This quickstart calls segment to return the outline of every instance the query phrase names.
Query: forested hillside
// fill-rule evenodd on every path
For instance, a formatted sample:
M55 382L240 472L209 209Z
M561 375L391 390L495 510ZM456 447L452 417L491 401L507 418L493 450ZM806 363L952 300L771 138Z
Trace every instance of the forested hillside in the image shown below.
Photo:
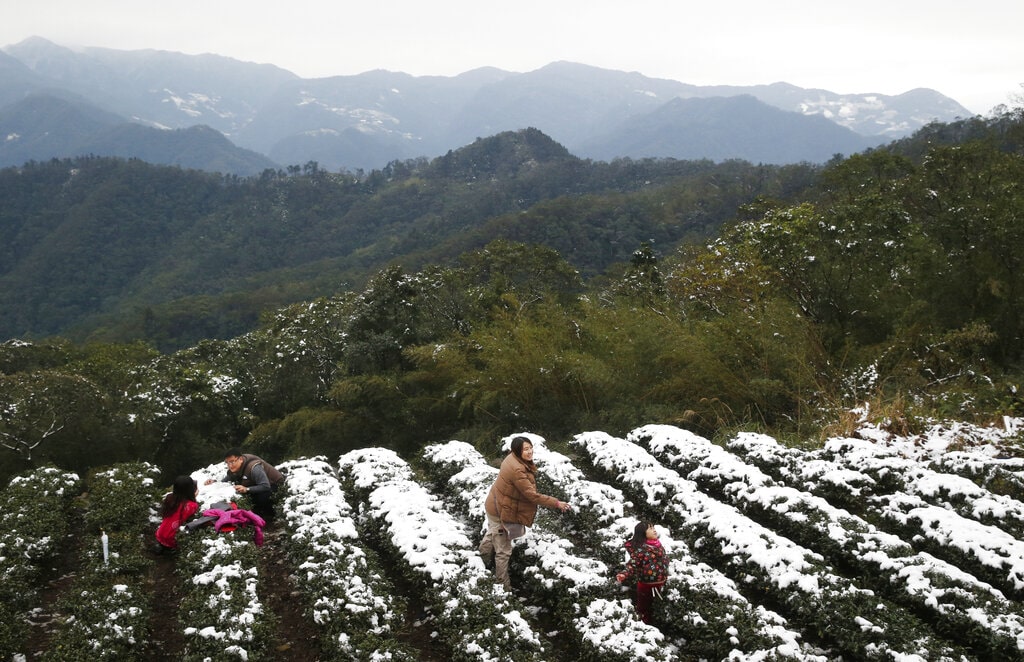
M877 415L908 431L934 415L987 421L1019 412L1024 290L1021 262L1024 166L1020 115L1011 115L930 131L928 149L910 143L834 161L793 194L777 187L803 178L740 164L644 163L590 164L572 159L537 133L504 134L405 173L379 173L340 185L325 173L268 174L266 184L285 198L240 195L260 184L227 182L170 170L188 206L169 203L141 175L155 171L112 160L70 176L64 164L36 164L40 195L83 199L80 213L34 217L3 244L7 255L31 254L40 283L2 290L42 311L92 277L115 279L115 273L65 247L59 278L42 269L41 232L55 251L76 230L94 232L118 265L146 276L131 285L183 293L190 278L204 273L225 292L178 298L184 324L231 300L230 285L261 280L241 267L261 260L258 248L276 251L273 266L336 241L363 243L337 263L325 256L316 265L368 269L391 248L407 243L420 251L408 264L379 267L362 286L304 300L264 315L256 329L225 339L212 336L180 351L164 352L146 342L9 341L0 346L0 459L4 475L47 462L81 472L99 463L146 458L170 473L188 469L238 442L275 459L386 444L402 454L453 436L475 443L522 428L555 438L589 428L618 433L652 421L683 425L712 437L742 424L805 440L844 426L845 412L870 400ZM149 271L176 236L203 237L212 225L175 232L187 207L209 222L209 200L219 199L280 218L260 243L256 226L233 234L242 244L205 262L201 242L160 273ZM332 202L352 218L381 218L373 209L407 207L410 218L428 219L422 240L401 217L366 240L348 225L299 236L287 228L313 225L314 201ZM145 227L145 245L127 241L105 202L142 199L167 207ZM648 233L705 233L729 213L735 217L715 237L663 253ZM80 178L111 168L140 175L117 186ZM31 200L24 192L3 208L8 229ZM299 293L304 285L276 280L257 293ZM497 209L522 203L524 210L488 217L474 209L489 202ZM770 184L776 195L758 195L731 212L728 205ZM635 192L599 193L614 181L634 181ZM589 192L579 191L572 169L589 173ZM143 321L170 323L153 308ZM694 181L717 195L696 196ZM965 136L944 145L936 136ZM258 312L251 299L238 308Z
M526 130L483 139L437 159L392 163L388 168L368 173L328 173L313 163L248 179L100 158L45 162L0 170L0 263L0 338L38 338L50 335L108 341L144 340L163 350L179 349L207 338L227 339L255 328L262 312L295 302L363 287L372 274L393 263L411 271L429 264L444 264L499 237L548 246L559 252L587 277L599 274L647 241L667 252L685 238L709 238L742 205L759 196L783 197L797 194L811 184L811 166L763 167L740 162L650 160L601 163L579 160L538 131Z

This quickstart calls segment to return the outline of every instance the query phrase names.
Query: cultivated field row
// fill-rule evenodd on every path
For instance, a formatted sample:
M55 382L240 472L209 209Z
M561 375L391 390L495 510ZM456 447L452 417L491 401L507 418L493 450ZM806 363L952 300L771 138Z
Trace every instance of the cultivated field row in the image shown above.
M156 626L152 560L145 553L161 479L147 463L122 465L82 478L45 468L11 482L0 494L0 562L3 660L19 652L29 660L151 659L153 651L173 639L183 660L282 660L271 645L283 621L269 606L268 588L281 577L267 577L261 561L274 545L287 561L282 568L301 603L303 617L323 660L817 660L1024 660L1024 506L1016 497L1023 482L1019 461L967 450L925 455L908 446L868 439L833 440L817 451L792 450L763 435L739 434L722 447L676 427L646 426L621 439L599 432L576 435L561 454L533 434L540 491L571 502L568 515L542 510L529 534L515 544L511 594L495 583L476 551L481 534L483 500L498 471L479 451L460 441L435 444L407 461L386 448L361 449L335 458L307 458L281 463L289 482L279 501L283 531L261 547L247 528L226 535L205 527L184 536L174 567L180 602L172 638ZM634 617L628 589L616 585L614 575L624 564L622 544L639 518L656 522L670 558L670 579L650 626ZM48 637L26 637L43 598L44 574L61 557L70 558L65 585L47 608L55 614ZM87 536L74 555L60 549L78 516ZM200 481L221 471L216 465L193 473ZM43 641L41 650L25 650L26 641ZM100 531L109 549L102 554Z

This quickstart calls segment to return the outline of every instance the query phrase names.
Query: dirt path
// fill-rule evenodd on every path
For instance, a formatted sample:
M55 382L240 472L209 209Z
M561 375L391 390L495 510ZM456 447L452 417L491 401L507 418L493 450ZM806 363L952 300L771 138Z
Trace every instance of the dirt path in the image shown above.
M82 537L69 534L62 543L61 552L45 572L50 578L39 594L39 605L33 610L28 619L29 624L28 640L23 648L27 660L38 660L47 650L60 616L56 609L57 603L74 581L84 541Z
M450 654L433 635L434 628L433 618L426 613L424 603L416 592L411 590L408 582L401 573L393 572L389 578L396 594L400 595L406 604L406 609L403 628L395 633L395 639L416 651L418 659L422 662L444 662L450 658Z
M174 555L161 555L152 557L155 559L147 586L152 602L150 625L151 634L147 646L147 658L153 660L180 660L184 648L184 624L179 621L179 608L182 598L181 580L175 572L176 562Z
M275 616L275 627L266 657L273 660L311 662L322 659L319 632L312 620L304 613L304 599L292 580L291 567L284 550L286 531L281 523L266 531L265 543L260 549L258 570L260 579L259 593L265 608Z

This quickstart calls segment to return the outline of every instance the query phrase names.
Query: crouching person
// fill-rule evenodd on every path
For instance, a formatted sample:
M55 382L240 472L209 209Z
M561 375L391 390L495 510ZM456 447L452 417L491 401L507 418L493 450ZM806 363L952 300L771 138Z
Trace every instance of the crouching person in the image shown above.
M199 505L197 501L198 489L198 484L191 476L183 475L176 478L171 492L166 495L161 504L160 509L161 523L155 532L156 544L152 546L152 551L158 554L177 552L177 534L183 524L197 512Z
M235 493L248 495L254 504L252 510L268 524L274 520L275 514L273 503L273 495L285 479L281 472L258 456L243 453L237 448L232 448L225 453L224 460L228 470L223 481L235 484ZM216 482L211 479L206 484Z

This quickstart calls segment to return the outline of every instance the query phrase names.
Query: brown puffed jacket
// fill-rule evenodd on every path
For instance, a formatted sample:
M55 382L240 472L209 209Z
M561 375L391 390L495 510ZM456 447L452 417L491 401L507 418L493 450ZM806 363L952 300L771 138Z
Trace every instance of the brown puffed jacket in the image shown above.
M527 462L519 458L514 452L510 452L502 462L497 478L487 497L485 508L488 514L499 517L501 521L533 526L538 504L553 508L558 508L558 499L538 493L536 487L536 465L532 462Z

